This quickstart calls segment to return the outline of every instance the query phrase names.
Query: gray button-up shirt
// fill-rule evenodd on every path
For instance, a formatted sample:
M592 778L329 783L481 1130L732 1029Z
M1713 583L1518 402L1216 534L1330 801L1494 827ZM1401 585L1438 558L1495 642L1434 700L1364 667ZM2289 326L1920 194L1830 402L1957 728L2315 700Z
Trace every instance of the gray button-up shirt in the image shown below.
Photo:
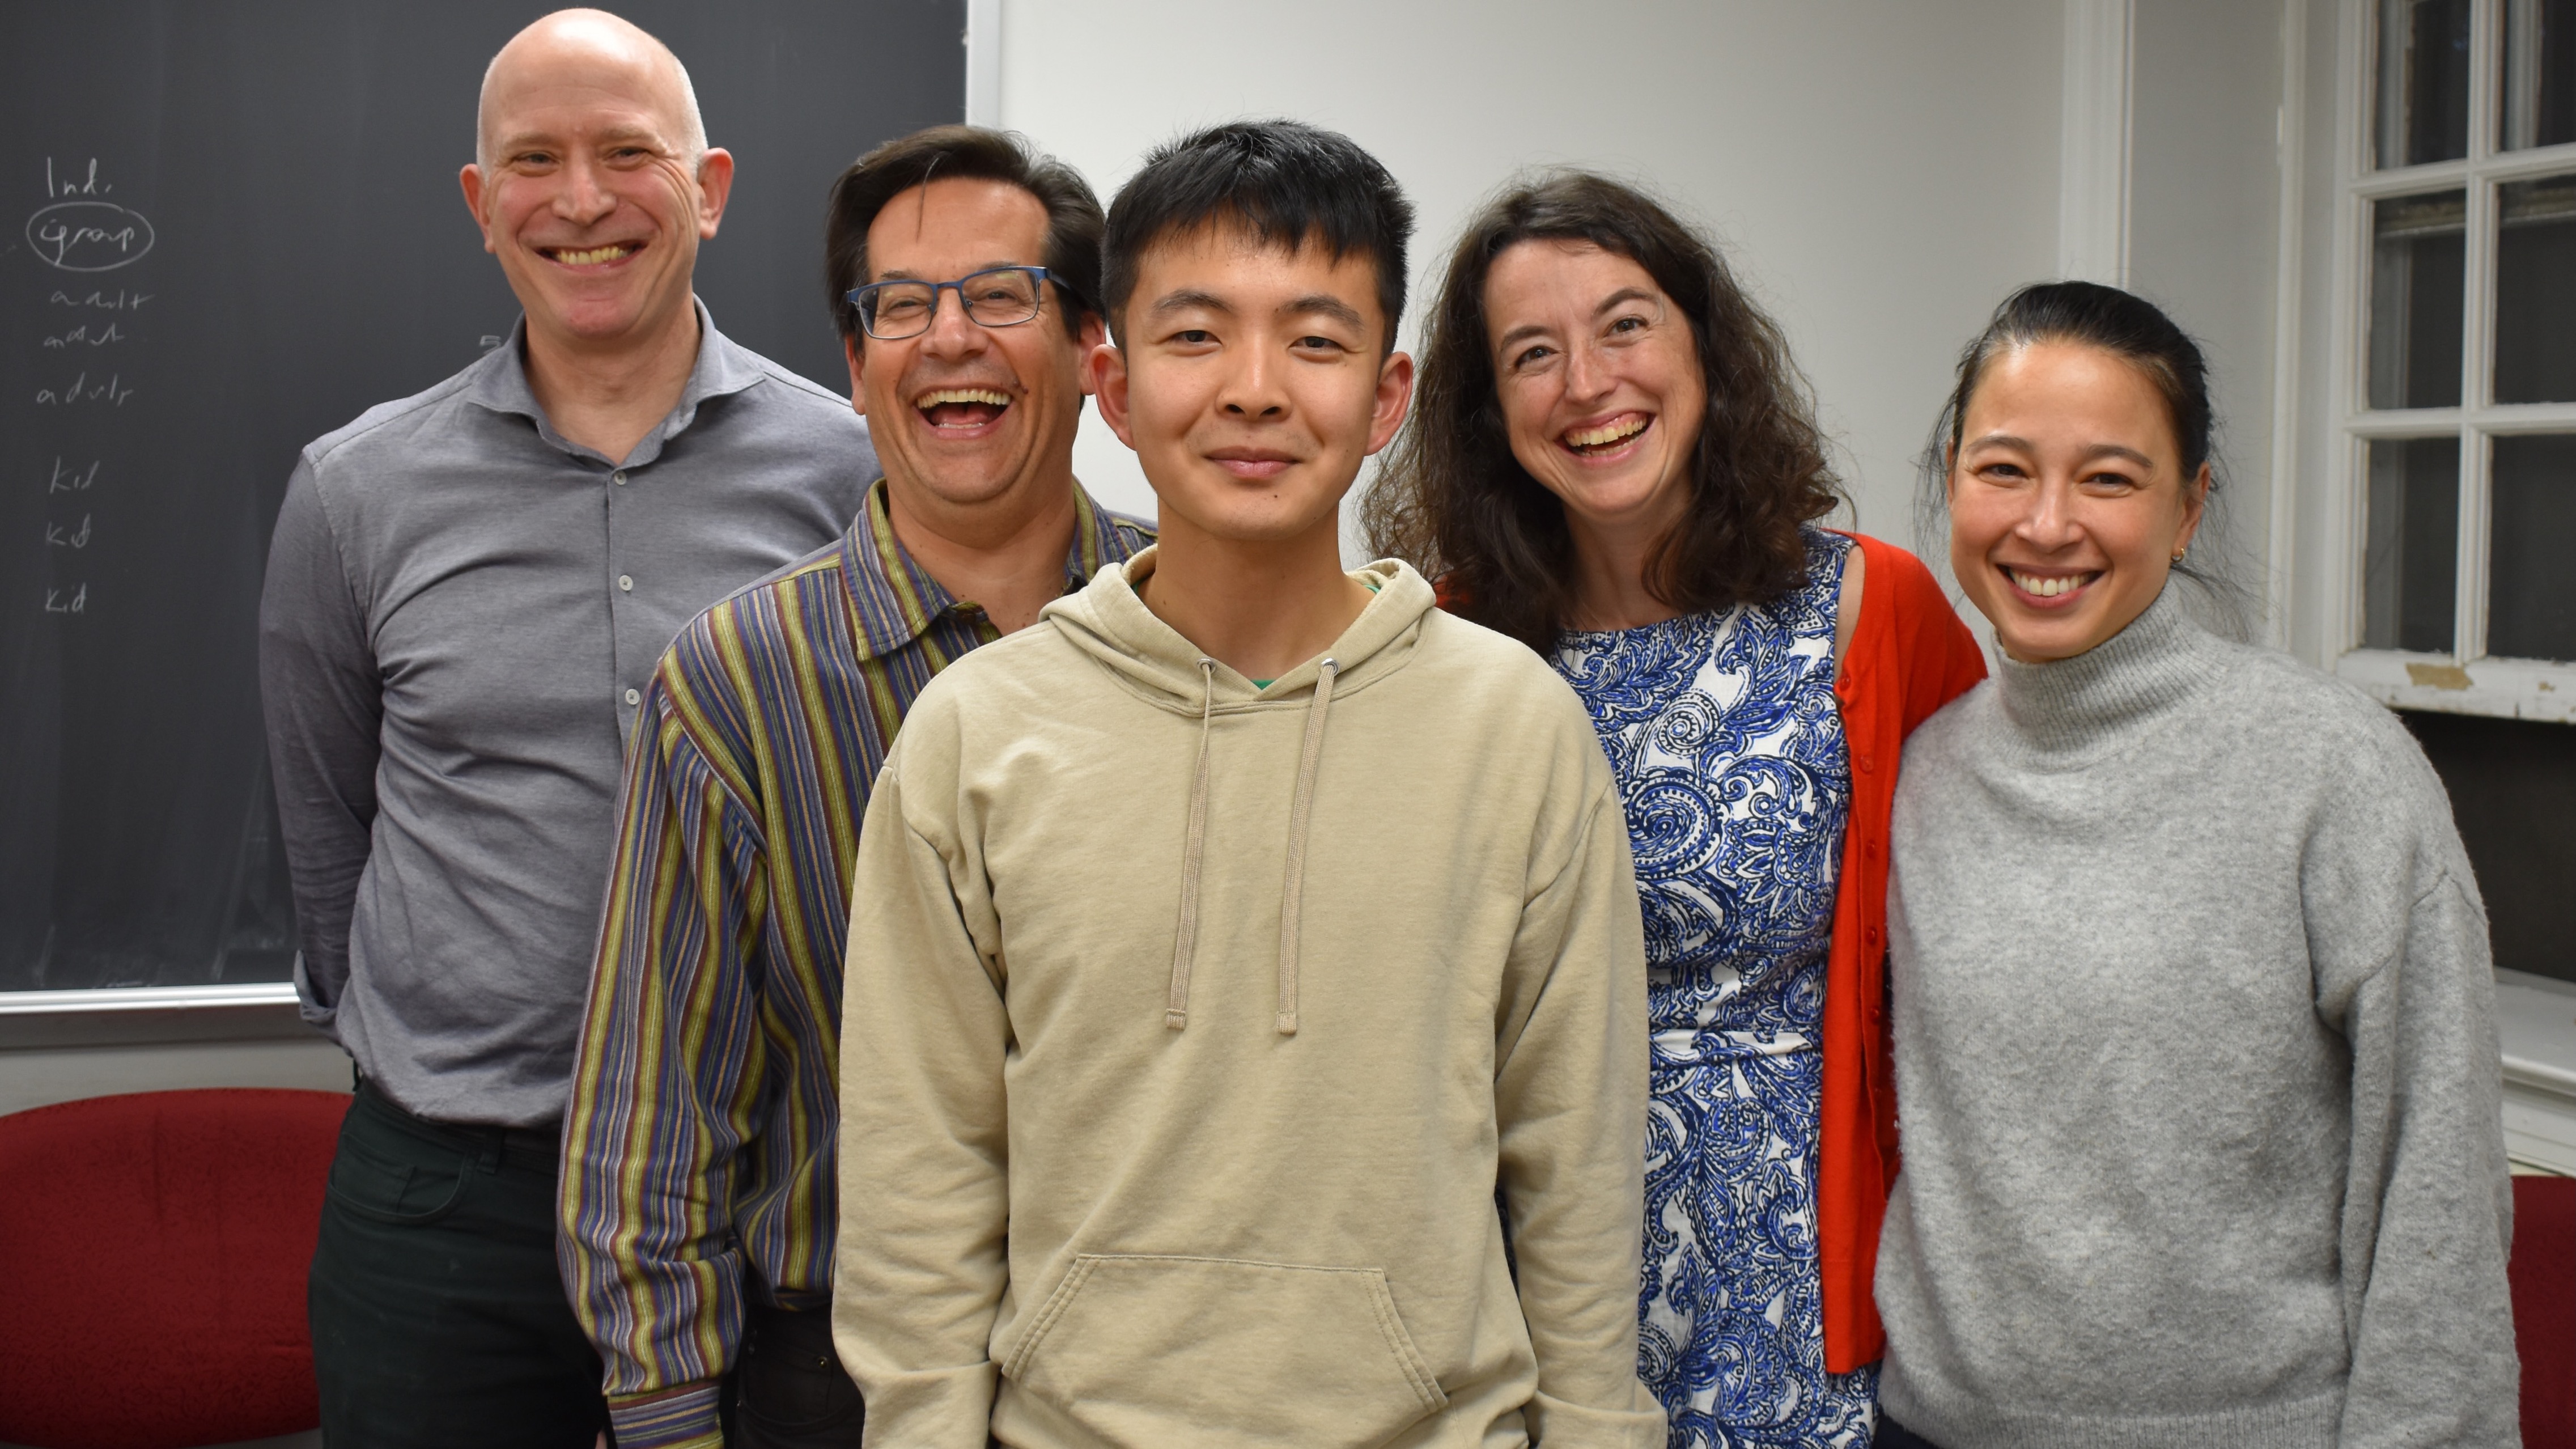
M722 338L700 306L700 353L679 403L621 464L559 436L526 381L521 335L426 393L377 407L304 449L276 523L261 613L261 672L273 767L302 933L297 982L306 1018L331 1033L379 1088L416 1115L451 1122L534 1127L562 1114L610 857L623 741L657 660L682 625L729 591L832 541L858 513L877 468L864 424L847 401Z

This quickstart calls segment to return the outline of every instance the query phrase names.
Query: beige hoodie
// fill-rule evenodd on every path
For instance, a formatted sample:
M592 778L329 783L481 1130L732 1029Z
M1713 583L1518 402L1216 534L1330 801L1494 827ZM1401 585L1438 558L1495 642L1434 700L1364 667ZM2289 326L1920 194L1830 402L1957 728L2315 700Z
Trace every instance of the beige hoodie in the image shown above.
M1430 586L1400 563L1369 567L1379 593L1328 654L1259 690L1152 616L1131 587L1154 567L1151 550L937 676L913 708L878 781L862 832L846 979L835 1336L868 1405L866 1444L914 1449L1209 1446L1662 1446L1665 1421L1634 1375L1647 1042L1641 931L1622 808L1583 709L1541 660L1517 643L1434 609Z

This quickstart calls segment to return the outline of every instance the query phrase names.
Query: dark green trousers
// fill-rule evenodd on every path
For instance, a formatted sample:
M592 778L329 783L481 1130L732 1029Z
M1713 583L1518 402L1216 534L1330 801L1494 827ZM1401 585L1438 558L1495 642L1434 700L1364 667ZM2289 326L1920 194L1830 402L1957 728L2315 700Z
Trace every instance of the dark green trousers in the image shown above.
M608 1422L601 1390L601 1363L566 1301L554 1251L559 1140L553 1131L448 1126L417 1119L362 1083L342 1129L329 1183L308 1296L325 1443L335 1449L589 1449Z

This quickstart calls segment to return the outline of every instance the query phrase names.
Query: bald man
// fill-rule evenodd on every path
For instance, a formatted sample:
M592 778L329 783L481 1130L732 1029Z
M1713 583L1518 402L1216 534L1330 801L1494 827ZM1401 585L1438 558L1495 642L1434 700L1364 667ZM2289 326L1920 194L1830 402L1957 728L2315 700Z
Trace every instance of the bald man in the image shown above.
M722 595L837 538L878 470L853 405L723 338L691 289L698 246L716 235L734 171L729 154L709 147L685 70L661 43L612 14L570 9L537 21L493 58L482 88L476 158L460 175L465 202L525 312L506 344L422 394L380 406L304 449L277 522L263 603L261 665L274 771L303 934L297 981L305 1015L351 1053L359 1083L335 1161L309 1292L326 1439L347 1446L589 1446L606 1423L599 1360L567 1303L554 1254L558 1143L611 847L622 747L657 659L679 628Z

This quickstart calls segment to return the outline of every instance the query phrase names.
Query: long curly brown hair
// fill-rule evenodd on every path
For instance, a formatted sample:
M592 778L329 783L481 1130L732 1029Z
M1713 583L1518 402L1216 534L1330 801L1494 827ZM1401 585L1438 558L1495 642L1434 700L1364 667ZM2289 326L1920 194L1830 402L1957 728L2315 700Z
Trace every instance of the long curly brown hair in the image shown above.
M1654 199L1621 181L1579 170L1556 170L1514 182L1484 207L1459 239L1429 316L1411 421L1362 501L1361 518L1372 548L1442 580L1444 600L1454 611L1544 651L1568 625L1574 605L1572 540L1562 504L1524 469L1511 450L1499 398L1485 310L1486 281L1496 257L1533 239L1585 241L1637 262L1689 320L1707 388L1706 412L1693 454L1691 508L1649 563L1645 584L1652 597L1686 614L1772 600L1805 581L1807 553L1800 526L1830 512L1842 499L1800 376L1778 327L1748 300L1717 251Z

